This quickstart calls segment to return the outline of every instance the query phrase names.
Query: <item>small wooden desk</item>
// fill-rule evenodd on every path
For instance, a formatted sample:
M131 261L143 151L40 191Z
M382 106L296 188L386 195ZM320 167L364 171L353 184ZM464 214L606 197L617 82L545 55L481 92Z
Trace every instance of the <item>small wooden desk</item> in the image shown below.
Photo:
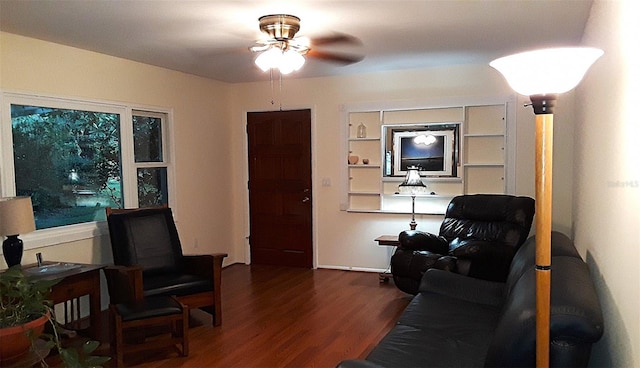
M399 244L398 235L382 235L375 239L375 240L379 245L384 246L398 246Z
M65 328L74 329L84 329L84 325L80 326L79 317L80 311L79 298L85 295L89 295L89 321L90 325L86 328L88 337L98 341L101 329L101 307L100 270L106 266L102 265L90 264L81 264L73 263L81 266L80 267L52 274L38 275L38 277L51 280L60 279L62 280L53 286L50 294L50 298L54 304L65 303L65 316L64 321L58 321L66 324ZM67 303L71 301L71 318L74 319L74 304L75 306L75 316L78 320L67 321ZM24 270L37 266L35 263L23 266ZM42 265L49 265L57 263L57 262L46 261Z
M381 235L375 239L379 246L393 246L395 247L399 245L398 235ZM393 275L389 272L384 272L379 274L379 283L386 283Z

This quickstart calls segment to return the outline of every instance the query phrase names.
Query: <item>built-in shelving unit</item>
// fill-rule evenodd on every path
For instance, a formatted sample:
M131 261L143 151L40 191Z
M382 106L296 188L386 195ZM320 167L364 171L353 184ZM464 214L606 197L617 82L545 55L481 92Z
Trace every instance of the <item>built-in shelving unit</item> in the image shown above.
M505 193L506 189L505 182L506 115L506 105L469 106L464 109L466 113L463 138L464 138L464 176L465 180L464 193L469 194L483 193L500 194Z
M411 196L397 194L398 186L405 178L401 176L390 176L387 168L386 155L389 149L386 132L397 125L403 127L415 124L423 125L449 123L459 124L459 136L457 168L454 176L440 177L424 177L423 181L428 187L425 195L416 197L416 214L443 214L450 200L456 195L482 193L508 193L509 169L508 155L509 147L508 120L509 114L508 101L504 98L501 102L448 104L434 107L404 107L400 108L388 107L376 109L345 108L344 115L346 128L345 141L345 188L342 209L351 212L384 213L411 213ZM362 123L366 128L366 137L358 137L358 127ZM358 156L357 163L348 163L348 156ZM368 159L368 164L363 164L363 159Z

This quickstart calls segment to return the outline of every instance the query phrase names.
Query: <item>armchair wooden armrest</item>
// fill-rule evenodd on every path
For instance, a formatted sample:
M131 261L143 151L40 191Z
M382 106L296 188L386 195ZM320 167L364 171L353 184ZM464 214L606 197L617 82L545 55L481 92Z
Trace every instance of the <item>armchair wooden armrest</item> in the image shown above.
M217 253L209 255L185 255L183 258L185 269L192 271L200 276L205 277L212 280L213 288L214 310L212 312L214 318L213 322L215 326L221 325L221 279L222 263L224 258L228 256L226 253Z
M139 301L143 299L143 289L142 272L143 268L140 266L124 266L113 265L103 268L107 282L110 298L110 303L113 304L136 301Z

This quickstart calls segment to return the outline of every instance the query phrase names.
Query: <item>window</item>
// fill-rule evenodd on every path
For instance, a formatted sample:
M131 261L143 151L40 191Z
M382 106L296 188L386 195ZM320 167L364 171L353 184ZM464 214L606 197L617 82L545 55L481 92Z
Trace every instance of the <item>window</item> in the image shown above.
M32 197L37 230L75 232L87 231L93 235L87 226L95 229L97 222L105 220L105 207L146 207L169 203L171 164L167 156L169 115L168 111L150 111L136 110L126 106L8 94L4 94L1 136L2 152L2 196L27 195ZM64 238L58 241L76 240Z
M133 124L134 153L136 170L138 202L140 207L144 207L155 206L168 203L167 164L164 158L162 129L164 125L163 122L166 118L166 114L161 114L146 112L134 111L132 118Z

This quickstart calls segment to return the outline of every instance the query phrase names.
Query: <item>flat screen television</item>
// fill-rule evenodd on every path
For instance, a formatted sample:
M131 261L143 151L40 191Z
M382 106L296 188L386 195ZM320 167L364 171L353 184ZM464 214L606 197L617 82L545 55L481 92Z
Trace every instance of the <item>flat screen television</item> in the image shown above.
M448 125L421 126L410 129L399 127L391 130L393 144L392 148L393 166L393 176L405 176L409 167L417 167L422 176L447 177L457 176L457 125L446 124Z

